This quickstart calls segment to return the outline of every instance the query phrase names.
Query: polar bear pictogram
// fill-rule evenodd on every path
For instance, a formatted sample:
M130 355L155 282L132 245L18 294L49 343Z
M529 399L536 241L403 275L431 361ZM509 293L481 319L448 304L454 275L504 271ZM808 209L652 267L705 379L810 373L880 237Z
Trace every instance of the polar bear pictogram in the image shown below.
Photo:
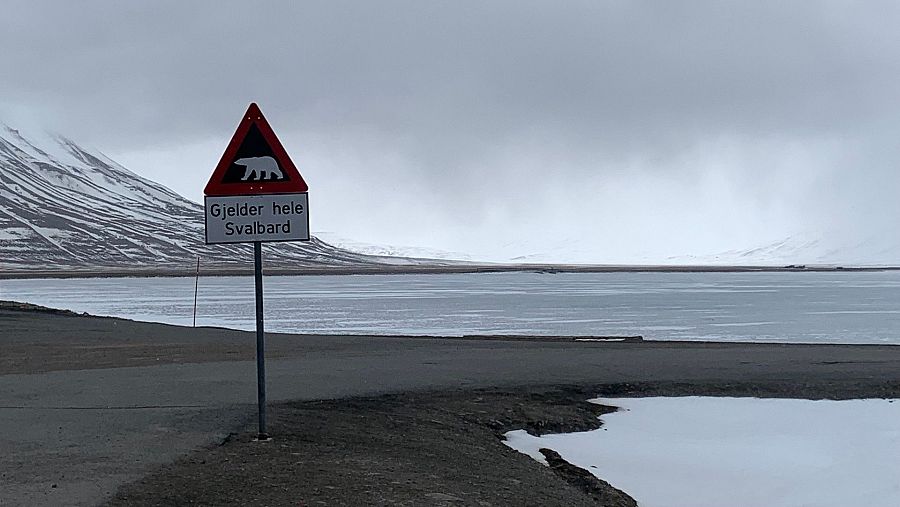
M247 181L254 172L256 174L254 180L260 181L265 180L284 180L284 176L275 159L269 156L262 156L260 157L248 157L235 160L233 164L244 166L246 171L240 181Z

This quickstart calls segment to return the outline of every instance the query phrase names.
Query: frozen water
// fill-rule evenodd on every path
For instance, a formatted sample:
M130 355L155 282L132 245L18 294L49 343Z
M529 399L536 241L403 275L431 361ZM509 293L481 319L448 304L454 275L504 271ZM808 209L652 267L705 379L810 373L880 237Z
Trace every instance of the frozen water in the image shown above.
M718 507L726 505L780 507L814 506L819 507L858 505L893 507L900 504L900 403L893 400L816 401L776 399L684 397L592 400L625 409L602 417L605 426L595 431L535 437L521 430L507 433L507 445L544 462L538 449L543 447L555 450L568 461L587 470L630 494L643 507Z
M759 273L613 273L557 274L521 273L430 275L302 276L265 277L266 330L305 333L416 334L458 335L479 333L542 335L643 335L646 339L831 343L900 343L900 272ZM191 324L194 278L100 278L96 279L0 280L0 299L15 300L91 313L179 324ZM197 324L254 329L253 277L201 277Z

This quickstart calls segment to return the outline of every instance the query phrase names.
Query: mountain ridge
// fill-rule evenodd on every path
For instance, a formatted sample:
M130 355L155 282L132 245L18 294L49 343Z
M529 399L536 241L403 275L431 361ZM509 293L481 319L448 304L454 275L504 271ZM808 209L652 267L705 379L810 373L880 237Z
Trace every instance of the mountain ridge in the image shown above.
M203 265L226 268L244 265L252 258L250 245L205 245L204 240L203 208L162 185L138 175L98 151L86 149L66 137L57 134L22 132L0 122L0 269L94 268L181 269L195 264L197 257L205 258ZM361 254L334 247L314 237L309 242L266 245L266 265L283 268L372 266L400 264L414 261Z
M209 245L204 244L203 207L158 183L134 173L101 152L84 148L65 136L40 132L23 133L0 122L0 271L112 270L184 272L195 268L198 255L205 269L224 273L244 269L253 262L249 244ZM853 236L849 234L799 234L758 246L734 249L714 254L674 255L663 258L635 255L630 263L595 261L601 253L574 240L556 244L546 242L504 247L512 255L496 256L482 262L474 261L471 254L414 247L375 245L357 242L326 232L338 246L314 236L310 242L272 243L265 245L266 266L279 270L351 272L389 272L425 270L454 266L453 271L488 269L540 269L547 266L635 266L708 266L712 267L743 266L780 267L794 265L882 267L900 265L900 243L887 234L846 242L827 241L831 238Z

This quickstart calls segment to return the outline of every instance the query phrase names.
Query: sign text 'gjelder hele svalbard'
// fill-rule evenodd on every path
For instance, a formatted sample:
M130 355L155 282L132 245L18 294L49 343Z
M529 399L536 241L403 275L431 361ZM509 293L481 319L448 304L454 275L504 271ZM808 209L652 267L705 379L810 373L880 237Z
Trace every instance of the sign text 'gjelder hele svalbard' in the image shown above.
M274 195L206 197L206 240L208 244L231 243L262 241L309 240L308 194L274 194Z

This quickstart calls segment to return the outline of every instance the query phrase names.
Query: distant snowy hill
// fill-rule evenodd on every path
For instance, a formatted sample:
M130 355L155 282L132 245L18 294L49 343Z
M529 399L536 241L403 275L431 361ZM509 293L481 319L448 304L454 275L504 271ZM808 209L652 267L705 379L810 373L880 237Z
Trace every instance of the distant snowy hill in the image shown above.
M744 266L771 266L778 267L791 265L842 266L900 266L900 236L887 235L869 235L860 237L852 231L821 231L813 233L797 234L787 238L742 248L736 248L716 253L695 253L648 251L640 250L641 245L635 245L632 251L620 248L613 254L597 247L593 238L582 239L572 238L562 241L538 241L530 240L509 244L498 245L495 254L490 257L482 256L477 258L489 261L528 264L545 264L549 263L570 264L643 265Z
M316 235L324 241L339 248L367 255L378 256L427 259L450 261L476 261L470 254L459 252L451 252L430 248L410 246L384 245L379 245L352 240L330 232L320 232Z
M711 255L687 255L668 258L668 263L685 264L737 265L787 265L791 264L861 266L900 266L900 242L897 237L892 235L870 236L848 240L851 234L808 233L796 235L761 246L743 249L735 249Z
M203 208L156 183L136 175L101 153L83 148L65 137L40 133L21 133L0 122L0 268L41 269L64 267L128 267L147 268L188 267L201 255L204 265L245 265L252 262L252 250L246 245L205 246L204 241ZM266 262L270 265L285 267L354 266L405 263L401 258L395 260L365 255L337 248L314 238L311 242L270 244L266 246Z

